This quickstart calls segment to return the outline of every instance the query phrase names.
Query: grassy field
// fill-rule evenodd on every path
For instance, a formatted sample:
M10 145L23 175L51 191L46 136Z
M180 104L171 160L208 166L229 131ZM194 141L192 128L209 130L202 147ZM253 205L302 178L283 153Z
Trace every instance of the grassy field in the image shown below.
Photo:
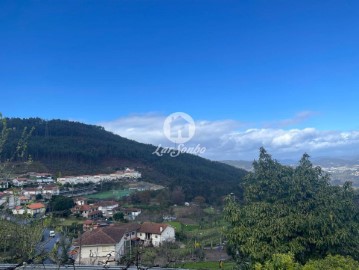
M227 261L223 262L223 268L220 268L219 266L219 262L192 262L186 263L179 265L178 266L182 268L189 269L208 270L217 269L215 270L221 269L226 270L230 270L234 269L235 263L233 262L225 262Z
M125 196L127 196L131 194L133 192L130 190L108 190L110 191L105 191L89 195L86 196L87 198L92 199L113 199L117 200Z
M168 222L168 224L169 224L174 228L175 228L176 231L180 231L182 226L184 231L184 232L188 232L197 230L199 229L199 225L194 225L190 224L188 225L182 224L181 226L181 223L176 221L171 221L173 222Z

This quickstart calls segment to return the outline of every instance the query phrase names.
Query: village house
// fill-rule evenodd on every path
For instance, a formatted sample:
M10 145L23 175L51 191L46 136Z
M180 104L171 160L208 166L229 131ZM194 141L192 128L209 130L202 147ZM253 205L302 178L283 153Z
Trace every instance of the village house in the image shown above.
M141 178L141 173L132 169L127 168L123 171L118 171L114 173L110 174L87 175L61 177L57 178L57 182L63 185L66 184L71 184L73 185L87 183L98 183L102 181L113 181L125 178L130 179L136 179Z
M27 205L27 211L31 216L35 216L45 214L46 210L46 208L44 204L40 203L34 203Z
M58 186L54 185L45 185L41 187L42 193L45 197L49 197L50 198L54 195L58 195L60 194L60 190Z
M146 222L142 224L137 234L138 238L142 241L144 246L152 246L157 247L161 245L162 243L167 242L174 242L175 240L175 232L174 228L169 225L149 222Z
M77 205L83 205L87 204L88 199L84 197L78 197L74 198L74 203Z
M82 264L97 264L98 262L105 261L109 258L113 259L117 261L131 250L135 245L152 246L157 247L166 242L175 242L175 229L166 224L162 224L147 222L140 224L110 225L111 226L99 227L102 225L90 220L84 221L84 230L86 227L86 231L82 234L80 238L76 240L75 245L77 248L77 262L81 261Z
M100 201L96 203L96 205L98 208L98 210L102 212L102 216L106 218L112 217L115 212L115 209L119 206L118 202L114 201Z
M83 231L86 232L84 231L94 230L101 227L109 226L110 224L105 221L97 220L99 221L91 220L85 220L83 223Z
M13 214L16 215L22 215L26 213L26 208L25 208L21 206L16 206L12 211Z
M38 195L40 194L47 198L51 198L54 195L58 195L60 194L60 190L58 186L52 185L43 185L45 186L31 187L23 188L21 192L22 194L28 198L32 198L33 199Z
M31 182L30 179L26 178L16 178L12 180L12 184L17 187L21 187L25 185L30 183Z
M83 264L93 264L97 265L99 262L103 262L111 259L114 263L115 259L117 261L126 254L126 243L127 243L137 239L136 233L139 227L139 224L125 224L127 225L117 226L115 225L111 226L103 227L88 231L82 234L80 238L74 243L77 248L77 257L76 262Z
M0 206L6 203L8 199L8 195L6 193L2 192L0 192Z
M124 218L128 220L131 220L132 221L136 219L136 217L140 215L141 213L141 209L137 208L121 208L120 211L124 214Z
M16 206L12 211L14 215L17 215L28 214L32 216L37 216L45 214L46 210L46 208L44 204L40 203L33 203L23 207L21 206Z
M29 188L23 188L21 193L28 198L35 198L37 194L42 194L42 192L40 188L38 187L35 188L31 187L32 188L28 187Z
M18 197L20 201L21 206L22 205L29 203L31 199L25 196L20 196Z
M79 215L86 218L92 219L97 218L102 216L102 212L97 209L99 208L95 205L89 205L85 204L83 205L75 205L71 210L71 212L75 215Z
M8 189L9 187L9 181L5 180L0 180L0 189Z

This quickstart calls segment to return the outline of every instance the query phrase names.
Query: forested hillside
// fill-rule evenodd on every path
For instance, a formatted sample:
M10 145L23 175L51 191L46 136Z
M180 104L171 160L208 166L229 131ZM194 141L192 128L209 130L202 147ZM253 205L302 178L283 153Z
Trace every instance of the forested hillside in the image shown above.
M16 139L19 139L24 128L34 128L28 146L28 152L31 156L34 164L33 168L40 170L47 170L55 175L65 175L88 174L104 172L109 172L126 167L133 167L141 171L145 180L166 185L172 189L177 186L182 187L188 200L198 195L204 196L209 202L218 201L220 197L231 192L237 193L241 192L239 185L246 172L223 163L215 162L192 155L182 154L175 158L165 155L161 157L152 154L155 150L156 146L139 143L105 131L103 127L62 120L53 120L47 121L37 118L25 119L11 118L6 120L8 126L11 130L8 143L5 148L5 153L10 154L16 146Z

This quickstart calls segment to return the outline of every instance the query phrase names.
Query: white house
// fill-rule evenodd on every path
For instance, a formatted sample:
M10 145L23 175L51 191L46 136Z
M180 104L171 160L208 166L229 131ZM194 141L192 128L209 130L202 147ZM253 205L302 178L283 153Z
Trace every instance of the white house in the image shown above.
M123 208L122 207L121 212L123 212L126 219L129 220L135 220L137 216L139 216L141 213L141 209L135 208Z
M8 198L9 195L6 194L2 192L0 192L0 205L1 205L7 202Z
M23 189L22 190L22 194L27 197L29 197L27 198L33 197L39 194L42 194L42 192L40 188L25 188Z
M97 206L99 211L101 211L103 216L107 218L114 216L113 215L115 210L113 210L119 206L118 202L114 201L99 201L101 202L97 202L96 205Z
M46 196L49 196L50 197L54 195L58 195L60 194L60 190L58 186L52 185L46 185L42 187L42 194Z
M83 205L87 204L88 199L84 197L78 197L74 198L74 203L77 205Z
M76 258L77 263L86 264L93 264L97 265L99 261L100 262L106 261L108 259L118 260L126 254L126 243L136 239L136 232L138 231L139 225L137 224L128 224L120 226L110 226L98 228L94 230L88 231L82 234L80 238L78 238L75 245L78 247L77 260Z
M21 187L29 183L30 181L30 179L24 178L15 178L17 179L13 179L12 182L14 186Z
M174 228L170 226L171 225L156 223L146 222L142 224L138 232L137 233L138 238L143 242L145 246L151 246L157 247L161 244L165 242L174 242L175 240L175 232Z
M5 189L9 188L9 181L5 180L0 180L0 189Z
M16 206L12 211L13 214L16 215L22 215L26 213L26 209L20 206Z
M13 209L12 211L14 215L18 215L19 214L21 215L27 213L31 215L31 216L42 215L45 213L46 209L45 205L41 203L33 203L29 205L28 205L25 207L18 206Z
M71 184L90 183L98 183L102 181L112 181L124 178L128 178L135 179L141 178L141 173L132 169L126 168L126 170L122 171L118 171L114 173L110 174L87 175L73 176L69 176L57 178L57 182L63 185L67 183Z

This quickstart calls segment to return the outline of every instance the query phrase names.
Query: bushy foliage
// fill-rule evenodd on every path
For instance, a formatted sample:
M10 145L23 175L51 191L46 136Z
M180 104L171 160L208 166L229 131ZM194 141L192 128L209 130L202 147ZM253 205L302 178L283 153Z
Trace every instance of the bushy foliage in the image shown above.
M259 160L254 163L254 171L247 176L244 183L245 196L238 201L233 196L227 197L227 205L225 209L225 216L230 225L227 232L230 248L235 257L251 261L263 262L271 258L274 253L293 253L296 260L303 263L313 258L322 258L328 254L334 254L349 255L358 260L359 240L359 212L358 207L354 202L354 194L351 186L348 182L342 187L329 185L329 176L318 167L314 167L309 160L309 156L305 154L296 168L281 165L276 161L262 148L260 152Z
M254 268L256 270L359 270L359 263L350 257L346 256L334 255L329 255L323 259L311 260L303 266L296 262L295 262L293 254L274 254L271 259L267 261L263 264L257 262Z
M359 262L355 260L350 257L347 257L338 255L332 256L333 255L329 255L323 259L319 260L312 260L307 263L302 269L303 270L358 270L359 268Z
M254 268L256 270L298 270L302 269L301 265L295 262L293 254L273 254L272 258L264 263L264 265L258 263L257 262Z
M59 216L68 216L70 213L70 209L74 206L74 202L73 199L65 196L59 195L54 195L56 196L52 196L51 200L49 202L48 206L52 213Z

